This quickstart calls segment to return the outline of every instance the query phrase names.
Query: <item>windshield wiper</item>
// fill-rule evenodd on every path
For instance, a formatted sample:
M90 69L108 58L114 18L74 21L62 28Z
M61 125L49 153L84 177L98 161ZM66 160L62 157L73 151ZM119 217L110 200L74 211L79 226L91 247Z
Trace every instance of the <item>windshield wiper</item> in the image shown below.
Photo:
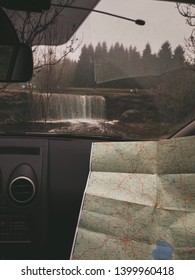
M122 16L107 12L94 9L87 8L85 7L77 6L58 4L51 4L51 6L58 7L74 9L87 11L89 12L93 12L103 14L109 16L110 16L121 19L133 22L138 25L143 26L145 25L145 21L141 19L135 19L137 20L130 18L129 18Z

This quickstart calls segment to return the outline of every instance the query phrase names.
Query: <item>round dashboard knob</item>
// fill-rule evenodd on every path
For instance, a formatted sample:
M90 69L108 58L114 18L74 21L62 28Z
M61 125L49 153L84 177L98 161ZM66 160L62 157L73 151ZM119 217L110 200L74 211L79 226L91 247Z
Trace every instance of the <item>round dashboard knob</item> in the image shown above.
M30 202L33 198L36 190L34 182L29 178L24 176L20 176L12 180L9 186L9 193L11 197L15 202L20 203L26 203Z

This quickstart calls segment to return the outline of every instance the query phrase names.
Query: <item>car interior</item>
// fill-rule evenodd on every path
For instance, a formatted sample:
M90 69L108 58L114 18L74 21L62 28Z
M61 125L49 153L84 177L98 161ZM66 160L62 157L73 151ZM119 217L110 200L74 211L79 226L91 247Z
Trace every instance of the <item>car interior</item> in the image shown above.
M90 172L94 145L116 143L116 147L120 147L124 144L153 143L175 139L192 139L195 144L195 81L195 4L193 0L178 1L148 0L127 0L123 1L111 0L0 0L0 259L16 260L21 259L42 259L67 260L71 259L82 211L83 201ZM186 234L191 252L178 258L195 258L195 226L191 225L192 237ZM195 212L195 186L192 182L191 193L192 216ZM132 259L133 255L127 255L126 259ZM195 169L191 168L191 174L195 174ZM112 159L117 165L117 159Z

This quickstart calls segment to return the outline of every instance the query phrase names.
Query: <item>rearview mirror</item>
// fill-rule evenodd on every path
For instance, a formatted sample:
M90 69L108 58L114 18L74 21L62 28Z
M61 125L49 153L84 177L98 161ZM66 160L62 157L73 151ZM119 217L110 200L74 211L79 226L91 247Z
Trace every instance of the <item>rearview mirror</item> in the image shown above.
M6 82L4 83L13 82L25 82L29 81L32 77L33 69L33 61L32 52L31 48L27 45L22 43L19 43L15 45L0 45L0 82Z

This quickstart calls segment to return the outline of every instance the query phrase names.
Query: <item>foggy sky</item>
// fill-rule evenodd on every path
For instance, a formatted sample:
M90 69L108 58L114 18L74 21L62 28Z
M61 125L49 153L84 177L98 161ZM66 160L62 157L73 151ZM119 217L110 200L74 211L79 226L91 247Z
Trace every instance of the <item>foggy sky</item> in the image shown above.
M185 19L179 14L175 3L147 0L102 0L94 9L105 11L134 19L142 19L146 21L145 26L139 26L131 22L95 13L91 13L91 14L82 25L75 35L82 42L81 47L69 58L78 59L82 45L92 43L95 47L98 42L106 41L108 46L109 47L117 41L127 47L132 46L136 46L141 53L146 45L149 41L153 53L158 51L163 43L167 40L171 43L173 50L179 44L185 47L184 39L189 37L192 29L185 23Z

